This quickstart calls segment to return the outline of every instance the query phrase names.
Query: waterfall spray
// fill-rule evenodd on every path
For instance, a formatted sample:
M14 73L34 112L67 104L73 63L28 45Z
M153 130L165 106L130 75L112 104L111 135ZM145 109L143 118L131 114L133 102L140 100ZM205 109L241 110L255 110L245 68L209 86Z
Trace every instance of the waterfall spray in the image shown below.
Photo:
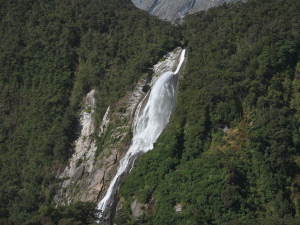
M147 103L141 113L137 113L138 118L135 120L133 128L133 137L131 146L124 157L120 161L117 172L110 184L105 196L99 203L97 207L101 212L100 214L100 218L104 215L105 211L111 207L113 199L112 198L117 191L118 187L117 183L124 173L129 173L133 166L134 162L138 156L154 148L153 145L169 121L171 113L175 106L175 95L176 89L174 80L181 67L185 57L185 48L181 54L177 68L175 72L167 72L161 75L152 87ZM138 107L140 110L142 101Z

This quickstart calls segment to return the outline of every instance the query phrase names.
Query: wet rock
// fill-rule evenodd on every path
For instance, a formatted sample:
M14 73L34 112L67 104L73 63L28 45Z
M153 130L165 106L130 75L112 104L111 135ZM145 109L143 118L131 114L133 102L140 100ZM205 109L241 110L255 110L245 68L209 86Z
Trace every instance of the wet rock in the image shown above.
M142 89L142 91L146 93L147 92L150 90L150 85L144 85Z

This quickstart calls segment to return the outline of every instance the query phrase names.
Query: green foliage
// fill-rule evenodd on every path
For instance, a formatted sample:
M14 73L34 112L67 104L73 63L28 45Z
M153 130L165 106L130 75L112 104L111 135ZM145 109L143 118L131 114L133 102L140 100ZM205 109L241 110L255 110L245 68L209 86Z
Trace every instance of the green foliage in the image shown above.
M67 206L52 207L52 206L41 209L36 216L34 216L23 224L26 225L43 224L64 225L69 225L74 224L79 225L96 224L97 215L98 211L96 209L96 205L92 203L88 202L78 202L74 204Z
M101 119L108 105L112 105L132 88L148 67L158 61L160 57L179 43L180 35L176 33L175 27L135 8L129 0L98 1L94 0L80 1L40 1L0 1L0 36L1 40L0 49L0 191L0 219L10 218L19 225L42 207L51 205L55 188L55 175L72 154L73 144L77 134L78 115L84 95L92 89L96 88L97 106L97 111L94 115L98 123ZM46 219L42 216L37 219L31 224L48 223L48 215ZM64 225L73 221L65 220Z
M0 2L1 37L0 54L0 224L91 224L95 222L95 205L88 203L79 203L65 207L52 207L56 171L63 166L72 153L72 146L76 137L77 115L84 95L93 88L96 88L97 108L95 117L99 125L107 106L112 105L136 84L141 75L148 72L149 67L158 61L164 53L178 45L183 31L183 39L188 45L188 55L184 76L179 85L178 106L173 115L169 127L155 144L155 149L140 158L121 191L125 203L115 222L123 224L298 224L300 211L299 151L300 147L299 130L300 107L299 86L299 53L300 49L299 18L299 0L250 0L246 3L229 4L187 17L182 30L136 9L129 0L47 1L25 1L20 2L5 1ZM144 213L139 221L134 221L130 211L130 204L135 198L144 205ZM117 124L112 124L105 136L98 143L98 155L109 136L110 131ZM177 205L182 205L182 212L177 214L173 208ZM220 127L227 125L231 130L225 134Z
M184 79L180 80L177 107L171 118L171 124L157 142L154 149L140 158L121 190L121 194L125 201L131 203L135 197L148 208L153 207L152 211L144 210L143 223L153 224L299 224L299 137L299 74L298 70L300 48L299 29L299 2L294 0L280 0L266 1L250 0L246 3L228 4L193 15L189 15L183 25L185 40L188 44L187 62L185 68ZM182 206L182 212L176 213L174 208L177 204ZM225 133L222 129L226 124L231 129Z

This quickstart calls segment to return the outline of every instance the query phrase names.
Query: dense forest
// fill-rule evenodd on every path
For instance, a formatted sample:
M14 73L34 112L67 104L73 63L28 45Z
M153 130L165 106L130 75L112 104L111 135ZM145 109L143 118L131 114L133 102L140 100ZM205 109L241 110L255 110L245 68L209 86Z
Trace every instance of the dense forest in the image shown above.
M170 125L157 141L153 150L140 157L121 190L124 207L115 220L116 224L250 224L300 224L300 169L299 154L300 147L299 130L300 44L300 2L296 0L249 0L246 4L225 5L186 17L183 27L184 40L188 43L188 56L182 81L180 81L177 107L171 119ZM131 215L130 205L135 199L142 204L143 214L136 223ZM181 207L180 213L175 211L175 207Z
M56 173L69 159L77 135L78 115L84 95L92 89L96 89L97 106L96 123L99 123L108 105L113 106L127 91L131 90L142 75L149 72L150 68L167 52L182 44L187 45L187 58L179 85L177 106L165 131L158 140L153 150L140 157L121 190L122 209L118 211L114 223L119 224L272 224L285 225L300 224L300 75L300 2L296 0L250 0L246 3L228 4L186 17L183 24L174 26L134 7L130 0L51 0L47 1L39 0L8 1L0 0L0 7L0 214L0 224L11 225L95 224L96 204L79 202L68 206L55 207L53 199L56 189ZM140 203L143 214L136 220L133 216L129 205L136 199ZM180 213L173 210L176 206L181 208Z
M101 120L107 106L114 103L133 87L140 76L144 73L166 53L179 45L181 39L180 32L168 22L162 21L134 7L130 1L120 0L50 1L37 0L9 1L2 0L0 6L0 105L0 224L75 224L87 224L95 221L94 216L83 218L86 211L92 212L96 208L88 203L81 203L58 209L54 208L53 195L56 189L55 182L56 170L66 163L72 152L72 146L77 134L77 115L82 103L83 96L93 88L97 89L97 119Z

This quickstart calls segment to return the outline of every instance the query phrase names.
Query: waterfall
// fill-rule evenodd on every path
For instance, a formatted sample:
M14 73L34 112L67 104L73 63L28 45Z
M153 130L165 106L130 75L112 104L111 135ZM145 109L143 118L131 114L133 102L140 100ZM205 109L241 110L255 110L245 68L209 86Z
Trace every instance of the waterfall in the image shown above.
M115 184L121 179L123 174L130 172L133 166L135 159L140 155L154 148L153 145L165 127L169 120L171 113L175 106L175 96L176 88L175 75L178 74L184 60L185 54L185 48L181 53L179 62L175 72L167 72L161 75L154 84L152 88L147 102L141 112L135 114L139 117L134 121L133 132L133 137L131 145L125 156L120 161L116 175L111 182L106 194L102 200L99 203L97 207L101 212L100 216L101 218L103 214L112 204L112 197L118 190L118 185ZM137 109L141 109L142 101Z

